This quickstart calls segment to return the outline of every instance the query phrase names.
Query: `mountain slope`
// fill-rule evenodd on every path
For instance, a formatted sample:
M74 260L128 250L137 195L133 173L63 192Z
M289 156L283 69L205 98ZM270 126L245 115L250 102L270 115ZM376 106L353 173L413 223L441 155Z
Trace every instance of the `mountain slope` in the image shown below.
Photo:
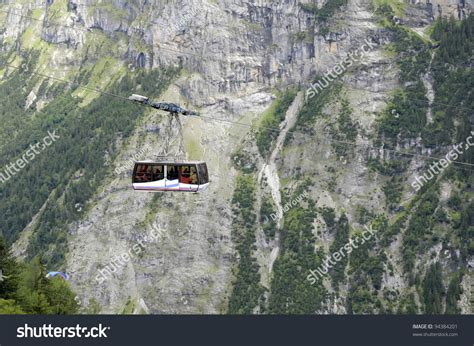
M198 1L98 2L56 0L42 6L32 2L0 5L1 96L0 167L5 167L54 129L61 138L29 163L26 169L0 185L0 231L20 258L41 255L53 269L67 270L85 311L95 311L98 304L102 313L365 313L470 312L470 266L472 262L472 167L455 163L417 190L412 183L429 170L430 157L443 158L453 143L464 143L472 130L472 15L461 21L432 19L440 14L437 6L411 5L395 1L273 2L221 1L211 3ZM202 118L182 118L187 158L207 160L212 182L209 190L199 195L150 195L130 191L130 169L126 163L136 155L144 159L158 153L165 143L179 144L178 130L166 134L167 117L124 100L132 92L198 109ZM311 285L310 271L322 266L325 258L359 236L369 225L377 235L336 263L326 276ZM127 262L115 257L128 253L143 240L142 251ZM466 150L456 161L473 163L472 151ZM165 235L157 240L149 237L153 230L162 230ZM144 130L150 124L160 126L159 134ZM441 2L443 14L453 9ZM110 94L94 92L95 87ZM473 2L467 1L468 14Z

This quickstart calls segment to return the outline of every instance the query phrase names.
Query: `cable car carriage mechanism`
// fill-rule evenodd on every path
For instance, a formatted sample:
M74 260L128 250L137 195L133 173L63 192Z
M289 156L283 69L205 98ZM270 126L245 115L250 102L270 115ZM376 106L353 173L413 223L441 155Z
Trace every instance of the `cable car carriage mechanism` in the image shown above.
M148 160L135 162L132 178L132 185L134 190L155 192L166 191L201 192L209 186L209 176L206 163L202 161L188 161L173 157L160 156L155 160ZM157 103L144 96L133 94L128 100L140 103L144 105L168 112L168 125L166 129L166 139L172 138L173 122L175 122L180 136L179 154L185 153L182 143L182 126L179 118L179 114L190 116L197 116L198 113L186 110L175 104L171 103ZM166 141L164 151L167 155L169 149L170 141Z

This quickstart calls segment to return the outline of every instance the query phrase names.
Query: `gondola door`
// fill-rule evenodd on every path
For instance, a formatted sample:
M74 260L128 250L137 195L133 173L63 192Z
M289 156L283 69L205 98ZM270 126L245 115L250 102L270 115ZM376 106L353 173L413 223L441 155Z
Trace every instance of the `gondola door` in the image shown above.
M165 180L166 188L167 191L179 191L179 166L175 165L166 165L166 169L167 175Z

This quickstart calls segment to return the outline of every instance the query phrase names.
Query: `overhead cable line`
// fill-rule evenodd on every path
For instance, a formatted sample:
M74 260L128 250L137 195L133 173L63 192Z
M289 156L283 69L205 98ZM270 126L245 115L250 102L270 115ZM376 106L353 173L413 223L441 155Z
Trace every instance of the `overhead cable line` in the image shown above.
M264 126L257 126L225 119L201 115L198 117L200 118L223 122L255 129L268 129L266 130L281 132L280 128ZM74 85L78 88L81 88L95 92L112 97L116 97L131 103L128 97L104 91L97 88L93 88L81 85ZM439 160L442 158L420 154L391 149L384 149L381 150L414 157L420 157L432 160ZM363 146L367 147L371 147L376 150L380 150L380 148L376 148L372 146L355 142L352 142L337 140L333 138L328 138L328 140L337 143L359 147ZM44 74L32 71L30 73L39 75L45 78L51 79L66 84L73 85L73 82L54 77L48 76ZM454 164L461 165L465 165L470 167L474 166L474 164L465 162L453 161ZM3 65L16 69L20 69L23 67L6 64ZM287 132L296 132L299 128L295 127ZM302 129L308 129L315 130L311 127L306 127L299 127ZM137 104L145 107L147 105Z

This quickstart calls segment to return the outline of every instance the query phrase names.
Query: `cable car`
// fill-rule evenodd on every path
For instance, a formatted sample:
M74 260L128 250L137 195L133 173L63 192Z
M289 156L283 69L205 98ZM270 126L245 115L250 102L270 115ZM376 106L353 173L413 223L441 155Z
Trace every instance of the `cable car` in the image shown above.
M205 190L209 185L209 177L206 163L201 161L181 161L177 162L165 161L141 161L135 163L132 179L133 190L150 191L171 191L194 192L199 192Z

